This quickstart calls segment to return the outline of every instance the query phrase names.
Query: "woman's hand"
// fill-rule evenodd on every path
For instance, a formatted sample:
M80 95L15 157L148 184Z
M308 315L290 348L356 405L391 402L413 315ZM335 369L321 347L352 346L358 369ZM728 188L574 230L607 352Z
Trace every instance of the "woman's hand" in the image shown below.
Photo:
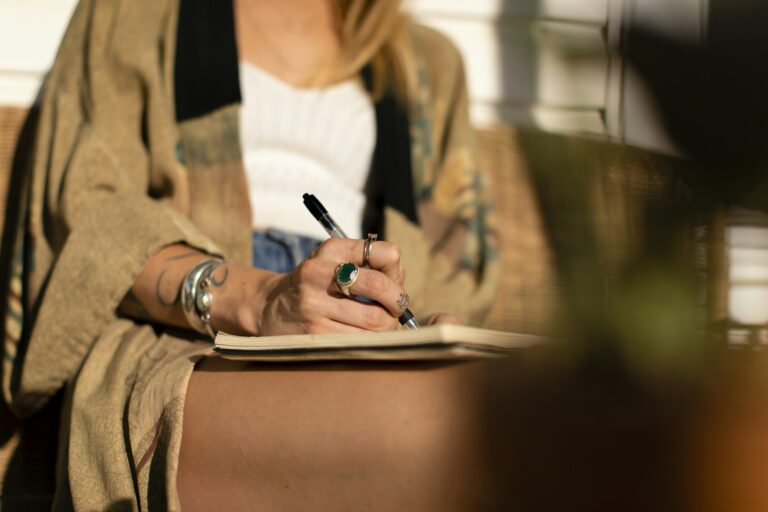
M344 296L335 286L335 270L341 262L362 263L364 241L333 238L322 243L312 254L290 273L282 274L230 264L227 282L217 290L212 311L212 324L214 328L237 334L245 333L259 336L295 333L351 332L368 330L381 331L396 329L398 318L408 306L409 299L403 288L405 273L400 261L400 250L396 245L383 241L375 241L369 260L369 268L358 268L359 275L350 288L351 294L364 296L377 302L360 302Z
M348 291L352 294L366 297L376 302L360 302L344 296L335 286L335 269L342 262L362 263L364 240L328 239L293 271L287 274L276 273L231 262L219 266L211 277L211 289L214 299L211 311L212 328L234 334L263 335L360 331L367 330L383 331L396 328L399 316L409 305L409 299L403 288L405 273L400 261L400 249L393 244L383 241L375 241L369 260L370 268L358 268L359 275ZM163 248L146 263L120 307L120 311L135 318L162 324L189 327L181 309L179 289L186 273L197 263L211 257L181 244Z

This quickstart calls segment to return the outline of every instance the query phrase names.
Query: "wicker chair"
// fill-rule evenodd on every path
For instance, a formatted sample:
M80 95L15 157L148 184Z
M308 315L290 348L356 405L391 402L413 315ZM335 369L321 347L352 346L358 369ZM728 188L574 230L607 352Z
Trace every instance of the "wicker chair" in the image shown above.
M22 510L50 510L53 492L58 412L55 403L48 407L36 417L22 421L15 418L0 399L0 507L3 511ZM0 225L4 220L9 192L7 188L18 139L28 113L26 108L0 107Z

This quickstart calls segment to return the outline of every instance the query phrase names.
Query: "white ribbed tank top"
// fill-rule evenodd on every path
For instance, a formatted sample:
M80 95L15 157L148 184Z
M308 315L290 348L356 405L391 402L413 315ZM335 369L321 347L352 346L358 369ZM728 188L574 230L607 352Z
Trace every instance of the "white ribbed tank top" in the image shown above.
M370 166L376 137L375 112L370 98L358 80L350 80L321 89L297 88L248 63L239 64L242 98L240 140L248 183L254 228L272 227L307 236L323 239L328 236L302 204L302 193L312 193L321 201L349 237L361 238L362 215L365 201L363 190Z

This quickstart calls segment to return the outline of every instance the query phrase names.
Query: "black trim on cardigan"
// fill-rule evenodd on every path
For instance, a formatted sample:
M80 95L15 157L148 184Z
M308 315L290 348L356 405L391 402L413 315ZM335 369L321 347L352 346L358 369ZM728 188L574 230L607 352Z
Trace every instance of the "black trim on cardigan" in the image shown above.
M241 97L233 2L224 0L180 0L174 75L176 118L179 122L204 115L224 106L241 102ZM407 109L390 89L374 104L376 119L376 142L370 171L365 190L367 201L363 222L363 233L372 232L385 233L382 211L388 206L400 212L410 221L417 225L411 154L410 124ZM363 68L362 79L370 91L372 80L370 65Z
M415 207L415 197L412 171L410 125L407 109L392 90L387 90L375 104L376 126L376 140L371 169L365 189L367 200L363 224L363 233L371 232L385 233L383 214L384 206L389 206L403 214L410 221L418 225L418 219ZM367 89L372 90L372 71L369 65L362 70L362 78Z
M178 122L202 116L221 107L241 101L233 6L232 1L220 0L180 0L174 72L176 118Z

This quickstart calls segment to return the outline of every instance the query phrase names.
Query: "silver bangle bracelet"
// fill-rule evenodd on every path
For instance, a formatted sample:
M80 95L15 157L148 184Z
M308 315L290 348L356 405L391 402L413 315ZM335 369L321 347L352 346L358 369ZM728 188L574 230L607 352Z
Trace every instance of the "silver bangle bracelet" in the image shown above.
M183 281L181 291L181 304L186 320L193 329L202 334L206 334L214 340L215 334L210 324L210 314L213 304L213 296L209 289L212 281L212 275L218 267L225 263L220 259L208 259L197 264L188 272Z

